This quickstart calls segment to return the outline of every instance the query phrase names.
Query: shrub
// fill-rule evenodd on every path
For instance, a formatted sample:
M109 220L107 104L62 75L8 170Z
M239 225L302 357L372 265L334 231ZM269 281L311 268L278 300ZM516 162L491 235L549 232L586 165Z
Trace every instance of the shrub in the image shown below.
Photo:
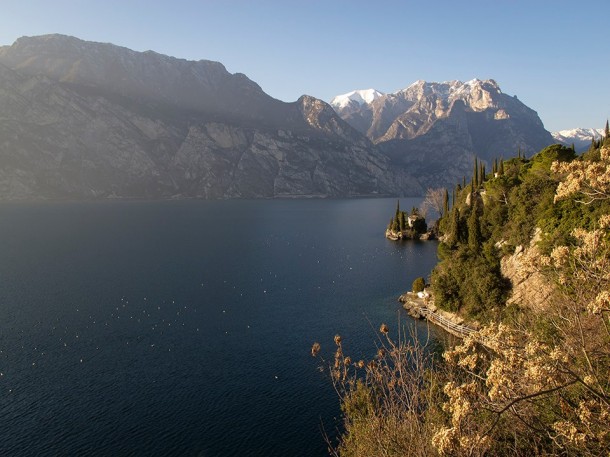
M413 281L412 285L412 289L413 293L417 293L423 291L425 288L425 281L423 277L418 277Z

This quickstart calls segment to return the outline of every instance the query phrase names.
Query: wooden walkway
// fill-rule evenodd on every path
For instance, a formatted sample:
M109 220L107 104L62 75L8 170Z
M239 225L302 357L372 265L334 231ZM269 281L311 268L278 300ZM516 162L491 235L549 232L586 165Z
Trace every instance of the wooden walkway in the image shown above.
M457 324L445 318L439 314L432 311L426 307L419 307L419 313L423 316L429 321L441 327L456 336L462 338L466 336L476 332L477 330L461 324Z
M475 333L478 330L462 324L458 324L444 317L440 314L431 310L429 307L422 303L421 299L412 296L407 294L400 296L400 300L411 316L415 318L423 318L440 327L457 337L463 338L468 335Z

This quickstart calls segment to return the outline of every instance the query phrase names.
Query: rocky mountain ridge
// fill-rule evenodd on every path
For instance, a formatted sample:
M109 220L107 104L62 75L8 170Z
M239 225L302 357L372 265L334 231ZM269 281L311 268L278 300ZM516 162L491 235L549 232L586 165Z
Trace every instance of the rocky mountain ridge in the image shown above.
M418 195L423 191L417 180L403 169L392 169L389 159L371 144L369 140L337 116L329 105L306 95L293 103L284 103L265 94L259 86L242 74L230 74L220 63L208 61L188 61L161 55L150 51L141 53L109 44L86 42L73 37L50 35L19 39L13 46L0 47L0 192L3 199L40 198L251 198L266 197L384 195Z
M468 82L450 81L441 83L417 81L406 88L393 93L375 97L371 102L332 104L336 111L344 120L365 135L392 159L394 165L407 167L419 176L425 186L443 185L452 186L464 175L468 176L475 156L489 165L494 158L514 156L519 149L527 156L554 142L550 133L546 131L536 112L526 106L515 97L504 94L494 80L474 79Z

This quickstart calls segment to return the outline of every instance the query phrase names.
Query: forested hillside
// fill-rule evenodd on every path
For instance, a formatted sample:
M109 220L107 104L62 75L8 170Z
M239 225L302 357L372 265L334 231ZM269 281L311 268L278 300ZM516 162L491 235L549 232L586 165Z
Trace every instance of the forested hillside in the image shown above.
M386 324L380 328L382 346L374 360L354 363L343 352L341 338L335 339L337 349L331 373L342 399L346 430L336 450L346 456L381 455L472 455L570 455L607 456L610 448L610 132L606 128L605 137L580 156L562 145L549 146L528 160L523 157L495 161L491 173L475 162L472 178L457 185L451 199L452 207L438 223L443 238L439 246L439 262L431 276L436 305L482 323L478 332L445 349L440 358L430 347L389 334ZM512 293L512 282L501 273L501 258L521 254L522 275L539 275L551 289L537 308L518 301L506 304ZM542 292L533 286L528 293L535 295Z

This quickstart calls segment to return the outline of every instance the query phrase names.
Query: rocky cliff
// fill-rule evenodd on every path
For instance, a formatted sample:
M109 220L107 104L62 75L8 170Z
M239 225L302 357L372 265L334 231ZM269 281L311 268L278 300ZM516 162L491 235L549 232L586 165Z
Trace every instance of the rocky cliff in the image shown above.
M324 102L305 96L293 103L283 103L265 94L258 85L241 74L230 74L220 63L208 61L187 61L149 52L140 53L109 44L92 43L60 35L18 39L12 46L0 48L0 199L43 198L238 198L302 196L421 195L422 189L417 179L400 167L392 168L389 159L364 136L344 121Z
M514 97L504 94L494 80L475 80L464 83L456 81L437 83L418 81L403 90L390 94L384 94L356 103L343 96L333 98L333 106L340 116L381 148L397 167L406 167L418 175L425 186L443 185L451 187L464 176L469 176L475 156L489 165L495 158L515 156L519 149L527 156L554 142L550 133L546 131L536 112L529 108Z
M549 306L549 302L555 291L553 286L549 281L537 268L533 268L533 259L539 258L540 254L539 248L536 245L540 239L540 230L537 230L531 241L529 246L518 246L515 250L513 254L504 256L501 260L501 269L502 275L510 280L512 287L510 296L507 303L542 311Z

